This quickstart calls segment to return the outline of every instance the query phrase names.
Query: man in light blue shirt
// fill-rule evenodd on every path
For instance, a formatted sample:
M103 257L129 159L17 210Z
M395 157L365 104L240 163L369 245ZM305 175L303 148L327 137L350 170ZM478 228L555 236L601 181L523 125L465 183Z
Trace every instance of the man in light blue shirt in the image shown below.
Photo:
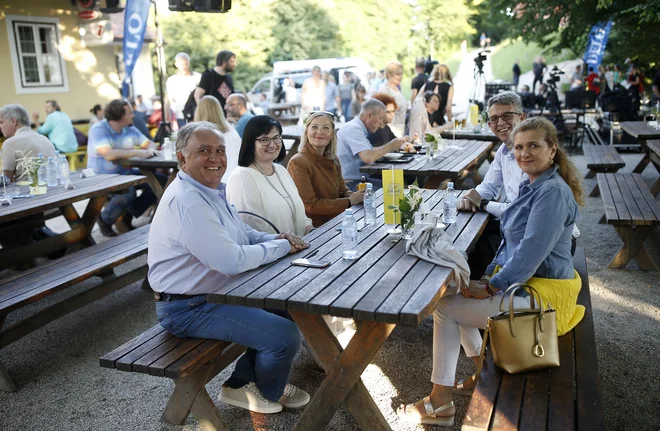
M207 303L205 294L216 291L229 283L232 277L308 247L301 238L289 233L271 234L256 231L242 222L236 210L226 200L225 185L221 183L227 163L224 139L215 126L208 122L189 123L179 130L176 147L180 171L163 195L151 225L148 258L149 266L148 281L155 292L157 316L163 327L178 336L230 341L248 347L248 351L238 361L231 377L223 386L220 396L221 401L259 413L277 413L284 407L292 408L305 406L309 400L309 394L287 383L293 359L301 343L300 333L293 322L264 310L240 306Z
M248 121L255 116L247 109L247 99L241 93L233 93L228 98L225 107L228 117L232 117L238 119L234 127L239 136L242 138L245 127Z
M394 139L388 143L379 147L373 147L367 137L369 132L374 133L386 124L386 106L377 99L369 99L362 106L359 116L346 123L337 133L338 144L337 153L342 169L342 174L346 184L352 191L356 190L361 177L360 168L366 164L373 163L387 153L399 151L410 139L406 136ZM374 189L382 187L382 180L371 178L370 182L374 183Z
M129 103L122 99L116 99L107 104L104 110L105 119L94 124L90 130L87 150L88 158L87 167L93 169L95 173L128 175L133 174L139 174L139 170L123 167L115 162L135 157L149 158L157 154L154 143L149 140L132 125L133 117L133 111ZM102 234L108 237L117 236L111 227L124 211L130 216L126 221L130 229L132 217L139 217L156 201L156 197L150 187L146 183L138 186L130 187L126 193L111 195L110 201L106 204L97 221ZM164 175L157 174L158 179L163 183L167 180ZM143 190L142 194L138 198L136 190Z
M58 103L54 100L48 100L45 107L47 114L46 120L40 127L39 120L39 112L32 113L32 118L37 128L37 132L48 137L58 151L63 153L76 151L78 147L78 143L74 131L73 125L68 115L62 112Z

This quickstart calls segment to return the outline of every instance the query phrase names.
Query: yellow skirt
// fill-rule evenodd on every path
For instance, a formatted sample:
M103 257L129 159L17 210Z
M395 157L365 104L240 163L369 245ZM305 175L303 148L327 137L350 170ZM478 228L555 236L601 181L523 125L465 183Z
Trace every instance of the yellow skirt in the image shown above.
M574 279L554 279L535 277L530 278L526 283L535 288L541 297L545 307L551 306L556 309L557 327L559 337L573 329L582 319L585 313L585 307L577 304L578 297L581 287L581 279L578 273L574 270ZM497 266L493 274L497 273L502 267Z

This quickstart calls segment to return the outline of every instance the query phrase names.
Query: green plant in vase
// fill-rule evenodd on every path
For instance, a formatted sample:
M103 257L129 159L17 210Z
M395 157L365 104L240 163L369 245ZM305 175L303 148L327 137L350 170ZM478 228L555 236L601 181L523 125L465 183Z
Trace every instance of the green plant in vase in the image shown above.
M389 205L388 208L393 210L396 213L400 213L400 225L402 229L402 236L406 239L410 237L410 232L414 226L414 213L419 210L420 206L423 201L423 191L419 186L417 180L411 185L409 186L407 191L404 192L404 197L400 199L398 205Z
M22 170L23 174L16 180L24 179L27 174L27 179L29 184L30 192L35 193L39 191L38 176L38 171L41 165L42 161L39 157L30 157L30 150L27 154L23 154L20 150L16 153L21 156L17 158L17 170Z

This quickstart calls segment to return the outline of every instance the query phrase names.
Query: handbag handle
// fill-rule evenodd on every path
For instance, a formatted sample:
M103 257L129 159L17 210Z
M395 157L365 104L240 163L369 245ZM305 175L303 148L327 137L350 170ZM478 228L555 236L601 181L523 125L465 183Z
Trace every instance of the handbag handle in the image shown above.
M544 324L544 319L545 309L543 305L543 301L541 296L535 288L525 283L515 283L506 290L500 302L500 312L503 312L502 307L505 295L509 295L509 323L512 336L515 337L516 333L514 322L514 311L513 304L514 294L517 290L525 287L530 290L530 304L532 311L536 311L534 300L534 294L538 295L539 305L539 315L538 320L541 333L545 331ZM536 349L540 349L537 356L542 357L543 355L543 347L538 342L539 338L538 329L536 335L537 344L535 346L535 355L536 353Z

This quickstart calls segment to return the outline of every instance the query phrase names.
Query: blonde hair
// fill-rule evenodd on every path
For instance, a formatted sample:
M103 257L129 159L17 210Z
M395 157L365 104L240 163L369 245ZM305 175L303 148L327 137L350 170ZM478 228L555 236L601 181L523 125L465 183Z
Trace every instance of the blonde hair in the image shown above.
M335 124L333 119L330 114L323 112L317 111L319 112L312 112L308 117L305 122L305 126L304 131L301 138L300 149L301 151L307 143L307 134L309 126L313 120L320 117L324 117L330 120L333 133L329 143L326 147L323 154L324 158L331 160L336 160L337 144L337 136L335 130Z
M558 134L556 129L552 122L543 117L534 117L525 120L518 124L514 129L511 135L511 140L514 141L515 137L518 133L534 130L539 130L543 132L545 142L551 147L555 146L556 150L553 160L557 166L559 174L571 189L575 200L579 205L584 206L585 203L581 175L566 153L559 145Z
M394 75L394 74L398 69L402 69L403 71L403 67L402 65L399 61L393 60L387 63L385 67L385 75L387 79Z
M446 81L453 84L451 73L447 65L443 64L439 64L434 67L432 72L433 80L436 81Z
M226 119L222 108L218 100L212 96L203 96L199 101L194 116L194 122L203 121L207 121L216 125L221 132L225 133L229 132L231 128Z

